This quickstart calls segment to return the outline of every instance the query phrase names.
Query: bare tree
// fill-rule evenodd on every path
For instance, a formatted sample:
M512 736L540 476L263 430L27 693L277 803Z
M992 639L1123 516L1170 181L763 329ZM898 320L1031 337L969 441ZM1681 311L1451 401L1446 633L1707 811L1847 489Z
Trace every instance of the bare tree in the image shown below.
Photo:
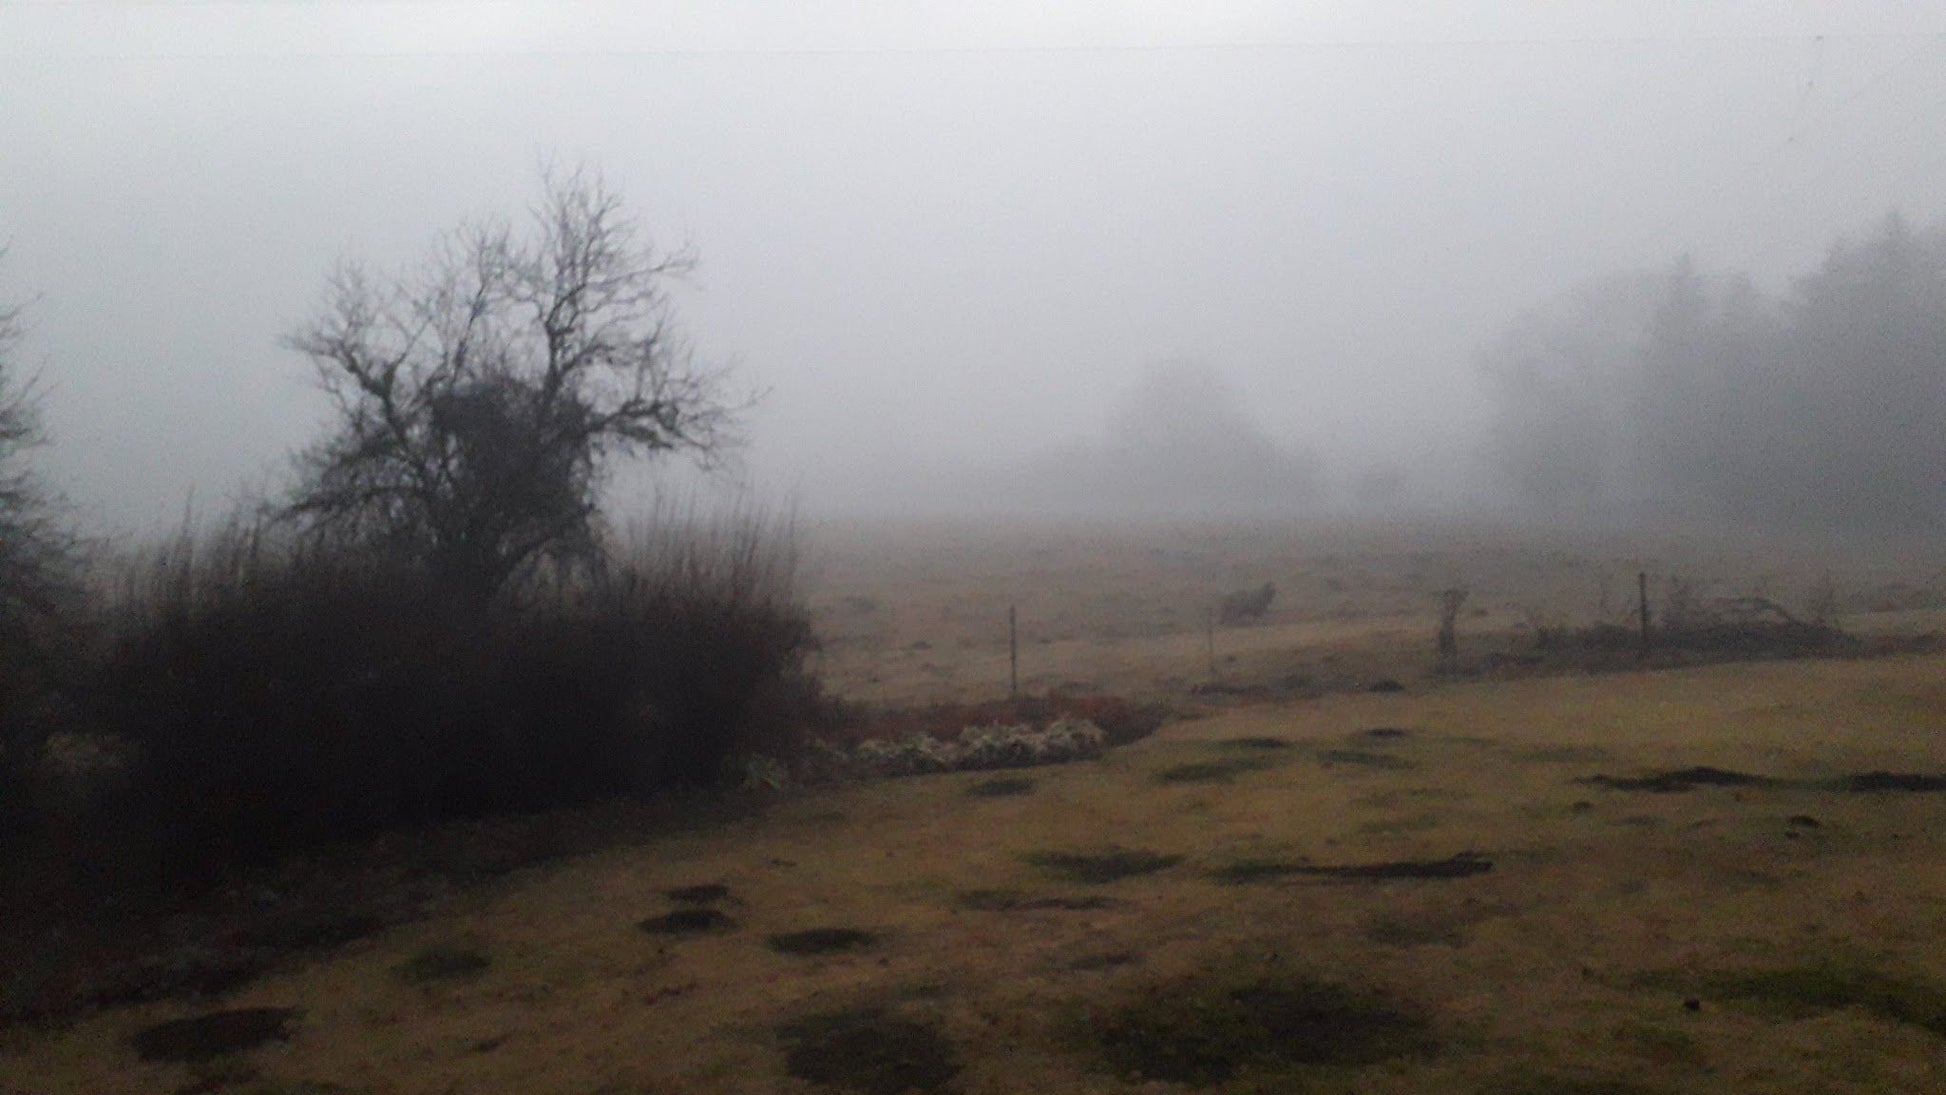
M700 367L671 322L668 286L694 267L691 250L661 251L642 237L618 195L590 170L543 174L543 195L523 233L498 219L470 224L445 236L418 270L382 284L359 267L345 266L331 279L322 316L288 336L286 344L310 357L338 412L335 431L300 457L300 484L286 511L314 531L396 550L462 596L484 602L546 560L575 564L598 559L599 492L613 459L686 451L708 461L732 448L740 402L726 397L722 372Z
M15 353L24 334L22 305L0 306L0 841L29 824L36 808L40 763L51 724L45 716L53 694L48 681L60 673L74 614L66 611L75 604L77 548L65 508L28 463L28 451L44 443L37 383L19 373Z
M71 586L74 541L63 519L62 505L27 462L27 452L45 442L35 378L20 376L13 356L24 333L22 305L0 307L0 643L15 652L32 643L36 631L53 616Z

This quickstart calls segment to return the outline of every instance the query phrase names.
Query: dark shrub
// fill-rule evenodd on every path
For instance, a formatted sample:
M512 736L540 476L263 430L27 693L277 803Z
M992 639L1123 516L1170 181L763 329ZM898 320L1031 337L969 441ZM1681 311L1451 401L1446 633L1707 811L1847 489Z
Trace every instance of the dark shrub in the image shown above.
M95 724L135 747L130 789L120 814L186 867L241 862L404 825L717 783L750 751L788 755L818 693L801 668L813 638L794 594L789 526L748 517L664 532L603 572L516 591L483 608L441 596L437 582L373 549L289 545L242 526L200 541L187 540L136 567L112 606L85 699Z

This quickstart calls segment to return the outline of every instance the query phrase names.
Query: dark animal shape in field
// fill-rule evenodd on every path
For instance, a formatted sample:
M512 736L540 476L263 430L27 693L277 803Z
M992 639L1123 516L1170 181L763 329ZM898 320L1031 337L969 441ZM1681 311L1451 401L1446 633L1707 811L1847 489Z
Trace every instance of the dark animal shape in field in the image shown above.
M1406 689L1400 682L1391 678L1383 678L1374 682L1369 686L1368 691L1379 694L1390 694L1403 693Z
M1217 613L1220 624L1231 625L1248 620L1261 620L1266 613L1276 593L1274 583L1266 582L1258 589L1234 591L1223 596L1219 603Z
M293 1008L248 1008L220 1011L196 1017L161 1023L136 1032L128 1041L142 1060L193 1063L254 1048L267 1042L289 1040L289 1023L299 1013Z

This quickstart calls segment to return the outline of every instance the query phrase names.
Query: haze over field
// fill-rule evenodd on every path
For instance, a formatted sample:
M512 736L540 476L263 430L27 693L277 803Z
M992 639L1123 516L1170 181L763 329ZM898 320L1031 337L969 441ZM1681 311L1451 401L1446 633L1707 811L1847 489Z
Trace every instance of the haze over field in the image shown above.
M1141 4L1053 15L1032 4L930 6L565 3L187 3L78 0L0 8L0 301L32 300L19 358L46 378L50 473L98 528L149 529L271 476L324 426L326 406L304 361L278 340L315 311L334 262L403 265L464 217L526 208L542 159L597 164L662 243L694 242L702 263L676 305L698 352L762 391L742 475L762 495L794 497L810 512L992 509L1286 513L1356 506L1571 505L1580 514L1663 502L1684 516L1802 514L1909 529L1939 523L1946 461L1946 141L1946 11L1886 3L1503 3L1455 14L1415 4ZM1876 483L1896 499L1859 508L1749 485L1740 473L1779 468L1847 500Z

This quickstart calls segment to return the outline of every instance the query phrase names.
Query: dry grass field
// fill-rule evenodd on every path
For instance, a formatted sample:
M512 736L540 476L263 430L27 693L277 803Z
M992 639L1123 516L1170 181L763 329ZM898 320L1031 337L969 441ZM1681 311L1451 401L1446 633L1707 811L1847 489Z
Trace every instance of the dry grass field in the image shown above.
M989 698L1006 687L1005 607L1021 607L1025 688L1078 687L1175 699L1185 717L1100 759L1022 771L924 776L790 792L751 816L523 869L433 901L419 919L282 965L228 993L106 1010L62 1025L0 1027L0 1092L466 1093L1327 1091L1611 1095L1645 1092L1933 1092L1946 1090L1946 728L1946 654L1764 662L1591 675L1429 677L1432 590L1466 584L1483 614L1463 621L1462 651L1519 642L1516 626L1598 611L1604 573L1617 598L1635 569L1684 568L1701 583L1765 583L1780 601L1824 573L1826 559L1785 565L1713 549L1603 554L1583 547L1383 533L1368 539L1206 529L1161 536L1028 530L987 541L937 530L819 537L811 597L827 629L825 673L845 698L877 703ZM1285 590L1263 624L1217 631L1215 675L1246 680L1309 675L1303 697L1200 705L1189 689L1213 673L1202 616L1216 593L1269 580ZM1910 560L1855 561L1839 578L1852 626L1909 629L1931 619L1938 578ZM1379 672L1406 682L1400 694L1362 689Z
M1170 697L1215 680L1297 694L1357 687L1383 675L1410 682L1431 668L1437 594L1455 586L1469 591L1460 622L1463 655L1518 648L1537 628L1612 622L1633 626L1638 572L1649 574L1652 608L1660 614L1678 583L1695 598L1761 595L1804 614L1823 598L1854 631L1937 629L1946 618L1946 551L1935 543L1902 549L1783 544L1717 536L1662 534L1624 543L1588 536L1453 523L1429 526L1129 525L941 523L829 525L810 530L810 592L825 649L822 668L828 687L849 699L881 705L992 699L1008 690L1007 610L1017 610L1022 692L1061 689ZM1268 581L1277 585L1277 596L1262 621L1210 630L1210 612L1222 594Z

